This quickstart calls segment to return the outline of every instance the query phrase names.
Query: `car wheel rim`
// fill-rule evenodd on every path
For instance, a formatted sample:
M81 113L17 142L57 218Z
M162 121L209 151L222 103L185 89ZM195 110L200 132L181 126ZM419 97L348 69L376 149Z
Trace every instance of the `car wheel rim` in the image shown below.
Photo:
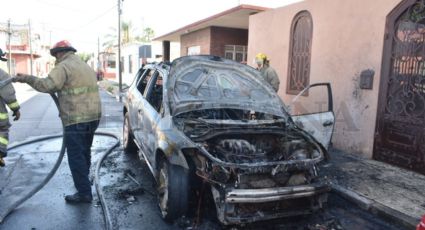
M168 197L168 174L165 164L161 169L159 174L158 189L159 204L163 218L164 217L167 215Z

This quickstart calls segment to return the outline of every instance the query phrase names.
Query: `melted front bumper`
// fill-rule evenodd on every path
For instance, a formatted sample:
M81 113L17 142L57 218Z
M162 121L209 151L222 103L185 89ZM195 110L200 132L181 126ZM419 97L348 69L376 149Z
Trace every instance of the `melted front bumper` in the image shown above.
M327 201L327 194L330 190L329 184L319 182L305 185L271 188L253 189L241 189L233 188L223 189L212 186L212 192L216 205L218 217L221 222L226 225L233 224L249 223L262 220L266 220L286 217L310 214L322 208Z

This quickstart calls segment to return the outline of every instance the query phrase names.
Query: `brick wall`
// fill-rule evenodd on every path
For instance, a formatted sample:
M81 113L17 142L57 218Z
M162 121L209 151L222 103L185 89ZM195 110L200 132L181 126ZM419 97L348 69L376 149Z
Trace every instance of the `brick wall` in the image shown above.
M204 29L192 32L181 36L181 56L186 56L189 47L194 46L200 46L200 54L209 54L224 57L224 45L241 45L248 46L248 30L244 29L239 29L220 27L210 27Z
M244 29L239 29L219 27L211 27L211 43L210 54L218 56L224 57L224 46L227 45L242 45L247 46L248 44L248 30Z
M211 28L209 27L204 29L185 34L181 36L181 56L186 56L187 54L188 48L192 46L200 46L200 54L210 54L211 32Z

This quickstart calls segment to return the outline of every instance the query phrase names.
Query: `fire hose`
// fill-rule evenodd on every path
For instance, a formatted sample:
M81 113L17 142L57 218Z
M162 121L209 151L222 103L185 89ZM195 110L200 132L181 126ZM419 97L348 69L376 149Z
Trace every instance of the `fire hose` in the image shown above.
M15 202L8 207L5 211L0 213L0 225L3 221L12 211L34 195L44 187L56 173L63 159L66 150L65 143L65 139L63 134L58 134L54 135L45 136L27 141L12 146L8 148L8 151L27 145L39 142L62 137L62 141L61 148L59 155L53 167L44 179L24 196L20 198ZM109 133L105 132L96 132L95 135L109 137L114 138L115 140L114 144L105 151L96 164L95 171L94 182L99 200L103 211L105 224L106 229L113 229L113 225L103 192L100 186L100 182L99 173L102 163L110 153L112 153L115 148L119 146L120 142L119 137L114 134ZM0 89L12 82L12 78L9 78L3 81L0 81ZM59 104L58 99L56 95L52 93L51 96L56 106L59 111ZM63 133L65 127L62 123Z

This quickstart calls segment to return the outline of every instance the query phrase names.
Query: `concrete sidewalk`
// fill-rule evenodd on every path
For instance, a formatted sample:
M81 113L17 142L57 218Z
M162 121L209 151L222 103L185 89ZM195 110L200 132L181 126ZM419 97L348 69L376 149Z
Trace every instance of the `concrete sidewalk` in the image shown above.
M331 181L334 192L354 202L362 208L387 219L398 223L409 229L414 229L420 220L421 216L425 214L425 176L420 174L383 163L333 149L330 152L331 158L330 162L322 167L322 173L325 173Z

